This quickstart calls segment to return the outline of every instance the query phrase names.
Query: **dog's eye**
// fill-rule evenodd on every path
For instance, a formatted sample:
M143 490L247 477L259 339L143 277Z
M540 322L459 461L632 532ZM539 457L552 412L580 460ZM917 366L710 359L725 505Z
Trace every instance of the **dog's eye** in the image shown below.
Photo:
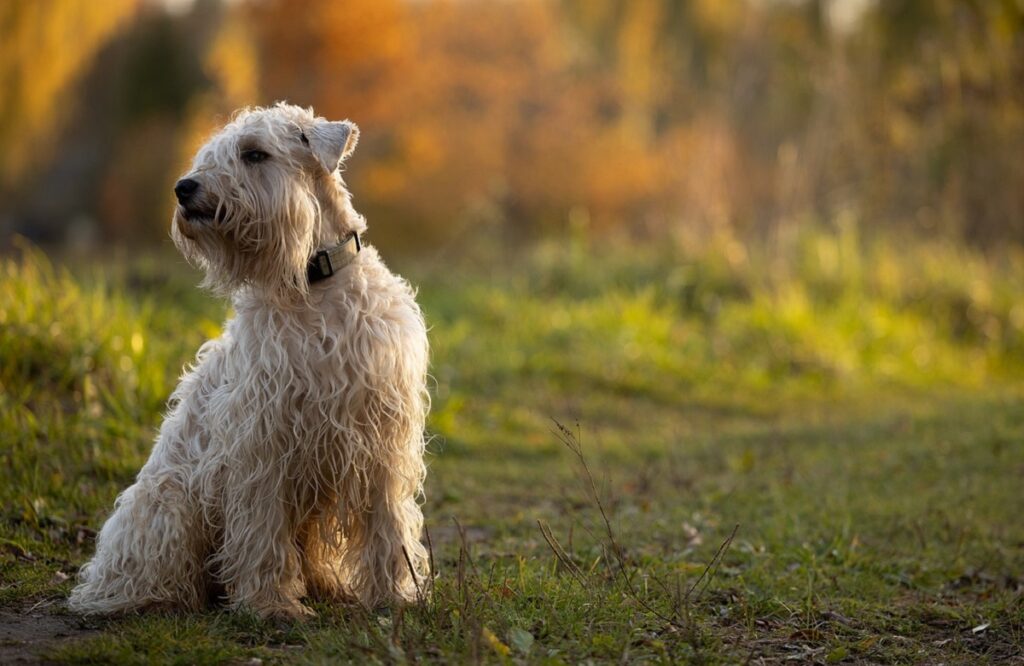
M249 164L257 164L269 159L270 155L263 151L254 149L252 150L246 150L241 153L241 157L243 161Z

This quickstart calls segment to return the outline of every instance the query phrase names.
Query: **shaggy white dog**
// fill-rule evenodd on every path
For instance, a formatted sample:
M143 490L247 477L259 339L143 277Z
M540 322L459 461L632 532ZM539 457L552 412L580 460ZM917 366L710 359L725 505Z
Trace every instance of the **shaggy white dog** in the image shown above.
M172 235L182 253L205 270L205 285L232 298L235 313L220 338L205 343L174 393L152 452L133 485L116 500L114 512L98 534L95 557L83 568L68 605L83 613L106 613L151 607L199 609L211 594L222 594L232 607L247 607L263 616L296 617L311 613L301 598L356 599L370 606L394 600L413 600L425 588L428 556L419 539L423 520L418 500L422 492L428 349L425 325L410 285L387 270L375 249L359 244L366 222L352 207L338 167L355 147L359 129L349 121L330 122L296 106L280 105L243 110L199 151L189 174L177 183Z

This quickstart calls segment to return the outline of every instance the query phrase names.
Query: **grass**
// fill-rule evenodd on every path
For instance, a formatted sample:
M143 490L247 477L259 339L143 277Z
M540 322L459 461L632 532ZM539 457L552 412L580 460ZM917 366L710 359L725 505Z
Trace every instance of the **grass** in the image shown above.
M1020 520L1024 474L1024 258L1012 252L988 257L942 241L865 240L849 227L760 246L726 240L697 246L608 243L605 251L581 238L544 243L496 262L497 250L463 251L455 268L441 260L395 266L418 282L434 348L431 470L425 507L438 577L432 597L419 607L371 612L356 607L320 606L317 620L282 627L215 610L197 615L148 615L82 623L67 617L73 640L39 645L47 659L70 663L360 662L457 661L566 663L627 661L724 663L791 658L822 663L993 663L1024 656L1024 524ZM195 276L165 258L116 262L70 274L28 249L0 265L0 606L65 619L60 605L112 501L143 463L166 396L199 343L218 332L226 308L194 290Z

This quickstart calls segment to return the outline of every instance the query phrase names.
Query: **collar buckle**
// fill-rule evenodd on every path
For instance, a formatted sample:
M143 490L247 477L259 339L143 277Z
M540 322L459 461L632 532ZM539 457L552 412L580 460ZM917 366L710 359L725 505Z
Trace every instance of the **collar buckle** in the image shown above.
M334 269L329 252L326 250L319 250L314 257L313 262L320 271L319 279L323 279L332 276L334 273Z

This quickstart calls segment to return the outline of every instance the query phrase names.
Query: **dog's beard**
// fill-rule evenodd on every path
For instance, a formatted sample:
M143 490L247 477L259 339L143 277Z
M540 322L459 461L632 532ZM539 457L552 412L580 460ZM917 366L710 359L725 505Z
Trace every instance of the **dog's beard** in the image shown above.
M244 286L252 286L269 295L307 292L306 264L314 249L314 236L311 224L314 212L294 207L284 213L266 218L254 216L251 211L234 209L220 203L214 211L176 209L172 225L172 237L181 254L191 263L204 271L203 286L222 296L229 296ZM297 218L302 224L296 225Z
M190 221L179 206L174 213L171 224L171 238L175 245L185 258L194 264L202 258L199 249L199 238L201 230L196 221Z
M199 219L186 213L179 207L175 214L172 222L174 227L174 231L184 239L191 241L195 241L198 236L199 230L198 226L204 223L205 219Z

